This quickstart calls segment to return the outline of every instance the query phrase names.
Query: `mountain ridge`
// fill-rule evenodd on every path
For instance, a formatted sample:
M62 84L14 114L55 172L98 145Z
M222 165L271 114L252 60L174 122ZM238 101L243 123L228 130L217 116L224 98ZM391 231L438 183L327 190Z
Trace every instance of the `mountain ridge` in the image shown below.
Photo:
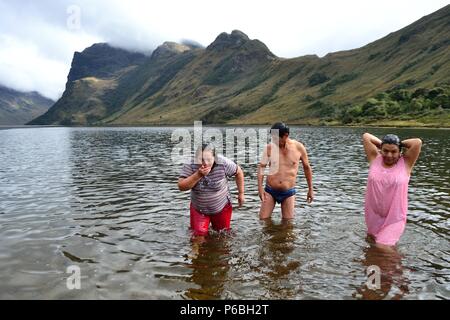
M450 118L448 114L450 76L450 4L434 13L423 17L412 24L359 48L331 53L321 58L311 55L288 59L276 57L260 40L251 40L243 31L233 30L230 34L222 33L206 48L166 42L155 50L152 55L131 58L132 52L120 53L113 61L116 68L111 71L98 56L100 71L94 70L83 78L69 77L63 97L44 115L29 123L37 124L100 125L139 124L184 124L199 120L209 123L238 124L265 124L280 120L300 124L342 124L375 123L386 120L415 123L450 126ZM438 94L413 95L418 90L433 90L438 87ZM74 58L71 68L80 69ZM400 94L407 95L399 100Z
M22 125L43 114L53 105L54 101L43 96L37 92L24 92L12 89L2 85L0 85L0 125Z

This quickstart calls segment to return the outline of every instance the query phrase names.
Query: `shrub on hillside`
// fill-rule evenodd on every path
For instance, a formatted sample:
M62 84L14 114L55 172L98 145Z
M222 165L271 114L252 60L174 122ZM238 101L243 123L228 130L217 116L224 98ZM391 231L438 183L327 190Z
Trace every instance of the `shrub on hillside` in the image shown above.
M323 73L314 73L313 75L308 78L308 83L310 87L317 86L315 85L321 84L328 81L330 78Z

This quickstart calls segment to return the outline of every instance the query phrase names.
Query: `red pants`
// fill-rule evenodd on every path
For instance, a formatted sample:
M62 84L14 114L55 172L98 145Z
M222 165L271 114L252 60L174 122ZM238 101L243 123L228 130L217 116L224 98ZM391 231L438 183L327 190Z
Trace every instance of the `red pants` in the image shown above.
M227 204L220 213L213 215L205 215L197 211L191 202L190 207L190 218L191 228L193 231L195 236L203 236L208 234L209 225L211 221L214 230L219 231L224 229L226 230L230 229L230 225L232 213L232 207L231 203Z

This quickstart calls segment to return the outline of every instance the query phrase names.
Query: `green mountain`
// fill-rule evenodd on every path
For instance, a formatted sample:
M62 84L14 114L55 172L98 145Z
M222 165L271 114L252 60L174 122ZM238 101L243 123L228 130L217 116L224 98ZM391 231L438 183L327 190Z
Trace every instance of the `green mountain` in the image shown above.
M122 49L112 47L107 44L102 43L95 44L81 52L75 52L72 63L71 69L69 73L65 91L62 96L46 113L27 124L39 125L37 124L58 124L65 125L93 123L116 111L125 98L124 94L118 91L121 85L128 79L127 76L146 61L146 56L142 54L130 52Z
M0 125L22 125L39 116L45 113L55 102L42 96L36 92L20 92L0 85Z
M292 124L352 124L425 125L450 126L450 4L404 28L361 48L329 54L321 58L314 55L285 59L277 57L260 41L250 39L242 32L235 30L230 34L222 33L206 48L186 44L166 43L156 49L151 56L143 56L102 45L105 51L91 51L92 47L75 56L64 95L47 113L31 122L31 124L68 124L75 125L96 124L190 124L197 119L209 123L248 124L264 124L282 120ZM116 59L112 52L119 52Z

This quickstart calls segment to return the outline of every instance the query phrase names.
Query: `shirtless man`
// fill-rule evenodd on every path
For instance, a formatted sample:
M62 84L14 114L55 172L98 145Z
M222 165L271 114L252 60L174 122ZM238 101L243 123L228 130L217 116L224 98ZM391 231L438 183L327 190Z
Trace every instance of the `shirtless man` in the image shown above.
M307 201L310 204L313 200L312 171L309 162L307 152L303 144L295 140L289 138L289 127L282 123L276 123L271 127L272 142L265 147L258 169L258 190L259 196L262 202L259 215L261 219L265 219L270 218L276 203L281 203L282 219L292 219L294 216L296 178L298 173L299 163L301 161L308 186ZM269 173L266 180L266 184L265 188L263 187L264 171L267 165L269 165Z

